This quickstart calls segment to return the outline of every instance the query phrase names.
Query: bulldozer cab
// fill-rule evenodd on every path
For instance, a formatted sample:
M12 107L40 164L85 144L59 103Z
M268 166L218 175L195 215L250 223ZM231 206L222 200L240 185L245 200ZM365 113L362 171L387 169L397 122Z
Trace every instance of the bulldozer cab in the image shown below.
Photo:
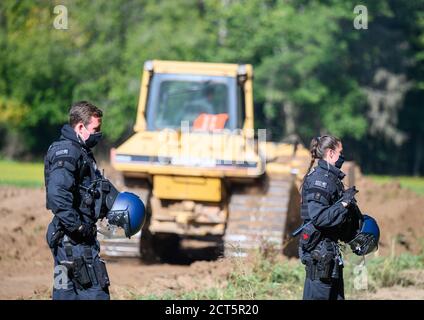
M182 123L184 123L194 130L212 130L233 129L242 128L244 117L244 110L242 92L242 88L237 82L235 78L218 76L185 75L165 74L154 74L150 80L150 89L146 112L147 130L153 131L168 128L175 129L179 129Z
M252 122L246 122L246 115L253 115L252 97L246 98L246 94L251 94L252 69L250 65L243 65L158 61L154 60L145 62L142 83L142 88L148 88L145 94L141 94L138 109L137 122L135 126L135 131L145 130L152 131L167 129L179 130L182 124L194 131L214 131L226 129L231 130L253 128Z

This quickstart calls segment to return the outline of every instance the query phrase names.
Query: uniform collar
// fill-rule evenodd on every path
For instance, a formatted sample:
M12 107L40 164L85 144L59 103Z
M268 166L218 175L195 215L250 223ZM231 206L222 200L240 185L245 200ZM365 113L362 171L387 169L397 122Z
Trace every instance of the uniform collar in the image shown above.
M339 179L343 179L345 177L345 173L344 173L338 168L337 168L326 161L322 159L321 158L318 162L318 166L322 169L330 172L337 176Z
M79 137L77 135L75 131L69 124L66 124L62 127L61 132L61 137L59 138L73 141L79 144L86 149L89 150L85 145L86 144L81 143L81 141Z

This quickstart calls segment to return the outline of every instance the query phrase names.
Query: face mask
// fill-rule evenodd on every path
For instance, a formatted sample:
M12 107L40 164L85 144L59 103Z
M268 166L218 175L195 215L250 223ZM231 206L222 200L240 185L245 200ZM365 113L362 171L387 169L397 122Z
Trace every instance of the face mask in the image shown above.
M96 132L98 133L90 134L88 138L85 142L85 144L88 148L92 148L97 145L97 144L100 140L102 137L102 132ZM85 127L84 128L88 131Z
M88 148L92 148L101 140L102 136L102 132L97 132L99 133L90 134L89 138L85 141L85 143Z
M335 167L337 167L337 168L341 169L342 166L344 162L345 158L343 154L340 154L338 159L335 163Z

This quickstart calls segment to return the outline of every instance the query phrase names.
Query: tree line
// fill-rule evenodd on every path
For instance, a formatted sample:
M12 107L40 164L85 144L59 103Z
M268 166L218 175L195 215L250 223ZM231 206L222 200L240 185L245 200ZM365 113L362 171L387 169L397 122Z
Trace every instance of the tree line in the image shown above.
M108 145L116 145L131 134L135 118L143 62L150 59L242 63L251 63L254 68L255 127L267 129L270 139L280 141L299 139L307 146L313 136L330 133L342 138L348 159L356 160L365 172L397 174L423 174L424 131L423 120L424 0L378 0L358 1L321 0L248 0L189 0L167 1L134 0L122 1L44 0L26 1L5 0L0 2L0 146L3 157L26 158L40 158L52 140L57 137L59 128L67 119L67 111L72 102L83 99L91 101L103 109L106 115L103 128ZM56 28L54 23L58 15L54 8L59 5L64 6L67 12L67 29ZM355 27L355 19L361 19L362 28ZM366 10L354 10L359 5Z

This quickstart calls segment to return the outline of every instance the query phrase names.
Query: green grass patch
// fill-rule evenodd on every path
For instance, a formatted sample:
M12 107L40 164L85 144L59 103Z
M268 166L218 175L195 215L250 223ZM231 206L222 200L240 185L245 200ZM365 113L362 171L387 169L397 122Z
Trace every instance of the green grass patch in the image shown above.
M269 260L255 259L254 263L246 265L244 258L234 258L233 263L234 267L233 271L229 274L226 280L227 284L223 287L213 287L202 290L182 292L177 292L167 291L160 295L149 295L136 297L137 299L148 300L172 300L176 299L189 300L235 300L239 299L246 300L252 300L256 299L267 300L279 299L277 300L299 299L303 293L304 271L304 266L300 263L296 261L286 261L278 263Z
M20 162L4 160L0 160L0 185L11 185L21 187L40 187L44 185L44 167L43 163L32 163Z
M400 183L401 187L409 189L417 193L417 194L424 195L424 177L401 176L394 176L374 175L373 175L366 176L370 178L375 182L381 184L388 183L396 181Z
M213 287L195 291L183 292L167 291L160 295L133 296L137 299L148 300L152 299L156 300L161 299L165 300L174 299L192 300L201 299L227 300L240 299L246 300L255 299L273 300L302 299L305 269L299 260L276 259L277 256L256 252L253 261L248 262L243 258L233 258L233 270L227 277L225 287ZM365 267L367 275L367 289L363 290L358 287L358 267L363 262L362 258L355 255L346 248L344 273L345 293L347 299L361 298L363 292L375 292L378 288L389 287L396 285L407 286L415 284L414 280L403 271L424 269L424 253L419 255L403 254L398 256L380 257L373 254L366 256Z
M414 279L407 275L404 271L413 270L424 270L424 254L414 255L409 253L405 253L398 256L373 256L372 254L366 257L365 262L365 268L367 275L367 288L365 291L371 292L375 292L377 289L385 287L391 287L396 285L405 286L415 285ZM357 256L352 253L348 253L345 258L345 266L344 273L346 297L351 298L357 296L364 292L364 290L358 289L355 285L360 278L362 258Z

